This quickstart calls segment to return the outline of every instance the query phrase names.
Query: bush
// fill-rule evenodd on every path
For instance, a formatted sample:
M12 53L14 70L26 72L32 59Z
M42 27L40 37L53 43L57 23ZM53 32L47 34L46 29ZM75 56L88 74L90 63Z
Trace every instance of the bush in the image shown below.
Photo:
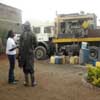
M95 67L91 65L87 65L87 81L96 86L100 87L100 67L98 66Z

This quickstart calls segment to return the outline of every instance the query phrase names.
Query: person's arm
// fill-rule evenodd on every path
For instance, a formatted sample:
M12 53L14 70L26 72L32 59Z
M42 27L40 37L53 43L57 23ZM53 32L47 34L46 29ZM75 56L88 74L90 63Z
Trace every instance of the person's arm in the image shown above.
M32 40L33 44L33 48L35 48L37 45L37 40L35 35L31 36L33 37Z
M12 51L16 49L17 48L19 47L17 46L15 47L14 47L8 51Z

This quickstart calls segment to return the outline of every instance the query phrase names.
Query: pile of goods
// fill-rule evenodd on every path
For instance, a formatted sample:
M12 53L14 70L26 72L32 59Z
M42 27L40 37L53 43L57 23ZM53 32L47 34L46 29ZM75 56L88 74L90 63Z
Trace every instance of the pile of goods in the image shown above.
M60 56L51 56L50 59L50 63L55 64L65 64L65 59L66 59L64 55Z
M50 63L53 64L79 64L79 57L77 56L73 56L69 57L71 56L67 56L61 55L63 56L51 56L50 59Z

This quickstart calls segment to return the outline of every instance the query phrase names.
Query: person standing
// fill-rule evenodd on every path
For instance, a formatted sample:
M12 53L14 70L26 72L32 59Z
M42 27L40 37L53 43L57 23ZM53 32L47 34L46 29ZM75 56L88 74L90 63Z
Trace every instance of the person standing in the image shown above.
M16 84L16 82L14 74L15 63L16 57L16 46L15 42L13 38L14 38L14 32L11 30L9 30L8 33L6 47L6 53L8 57L9 63L9 68L8 79L8 83L11 84Z
M36 44L36 39L35 34L34 36L31 30L31 27L29 22L26 22L23 26L23 32L20 37L19 48L19 55L18 59L19 63L19 67L22 67L23 69L24 74L25 78L25 83L24 84L25 86L29 86L29 74L30 76L31 82L31 86L35 86L36 84L36 83L34 75L34 55L33 51Z

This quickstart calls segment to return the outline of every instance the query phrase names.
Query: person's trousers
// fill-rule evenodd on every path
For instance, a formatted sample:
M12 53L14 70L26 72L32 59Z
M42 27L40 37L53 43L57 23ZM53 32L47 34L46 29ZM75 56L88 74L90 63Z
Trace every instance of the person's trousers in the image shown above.
M30 74L31 84L33 87L35 80L34 73L24 73L25 77L25 81L26 85L29 85L29 76Z
M15 55L8 55L9 63L10 66L9 67L8 80L8 82L13 82L15 80L14 75L15 62L15 58L16 60Z

